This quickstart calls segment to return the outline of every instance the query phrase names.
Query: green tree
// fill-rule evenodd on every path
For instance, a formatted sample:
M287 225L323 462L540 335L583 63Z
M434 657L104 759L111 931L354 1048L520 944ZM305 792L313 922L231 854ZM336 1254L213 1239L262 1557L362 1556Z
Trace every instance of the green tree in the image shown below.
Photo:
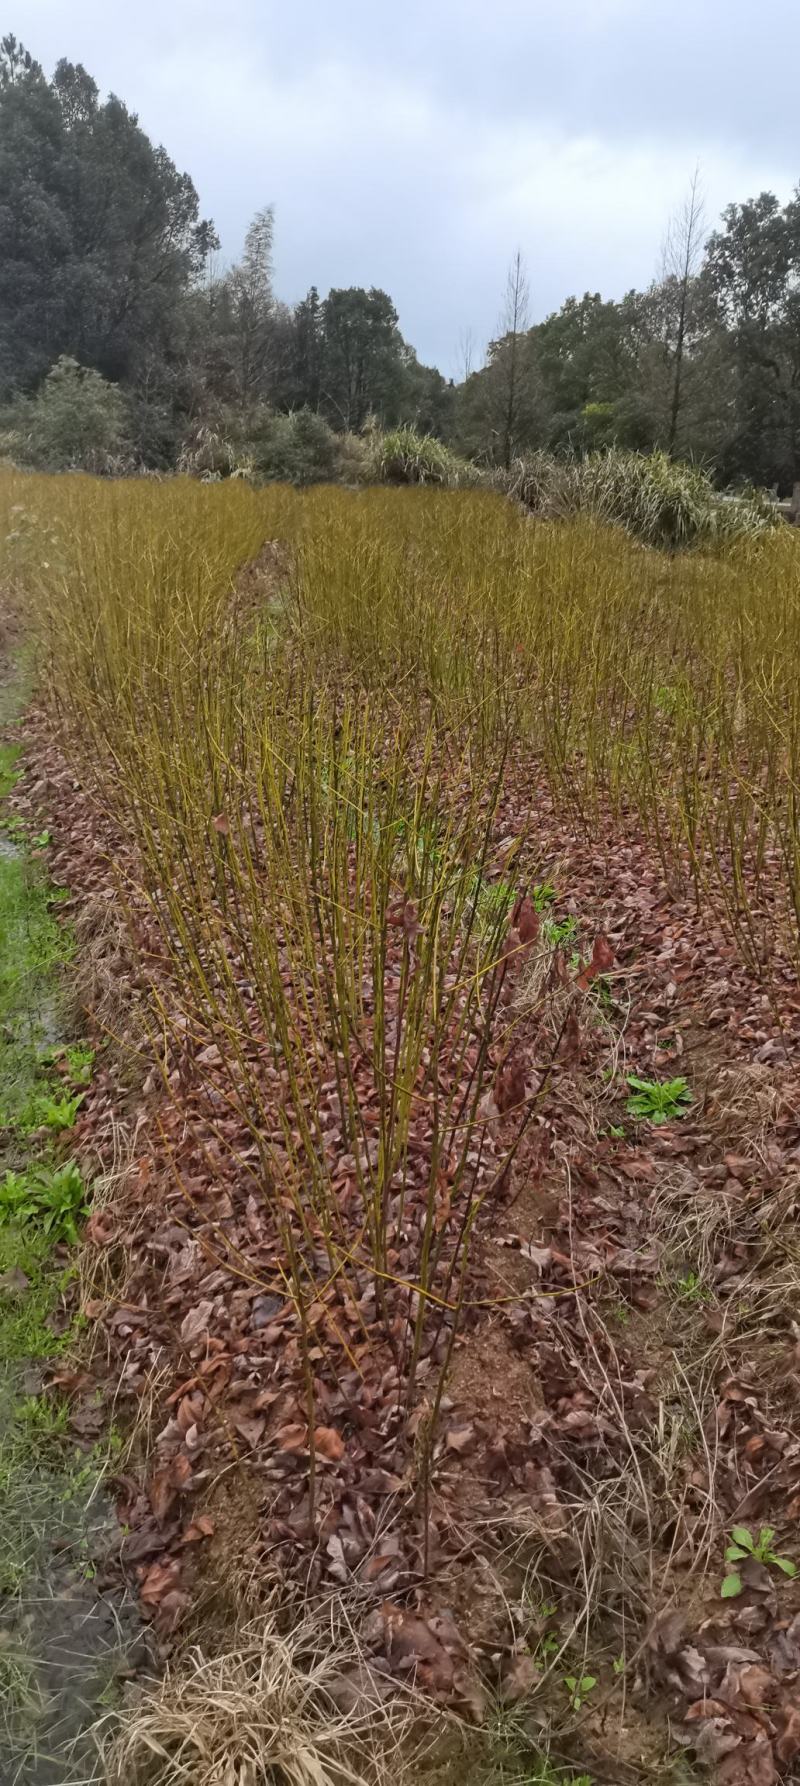
M247 231L242 259L231 271L226 281L227 328L236 394L242 403L266 395L273 352L273 322L275 307L272 279L273 270L274 208L268 205L256 213Z
M293 399L315 411L319 409L321 399L325 341L323 306L316 286L312 285L305 299L296 306L293 319L293 333L290 354L290 380Z
M742 204L731 205L723 214L724 227L709 238L703 278L718 323L730 334L736 371L736 424L725 458L725 471L789 489L800 479L800 188L784 208L769 191Z
M378 288L331 289L323 305L323 368L321 386L321 407L335 427L357 432L372 413L386 426L399 419L407 383L403 341L399 330L397 313L389 296Z
M113 95L101 104L96 85L81 65L60 61L51 82L12 36L0 44L0 374L4 385L30 387L60 354L68 354L114 380L135 381L143 364L157 355L166 365L183 350L182 300L195 280L215 239L211 225L198 219L198 197L189 175L179 173L164 149L153 145L121 101Z
M550 418L547 435L547 445L591 446L621 439L625 431L619 415L619 406L635 384L641 319L632 293L619 303L603 300L599 293L585 293L581 299L572 297L533 331L533 350L546 393Z
M50 471L74 469L105 473L130 451L130 416L124 394L93 369L82 367L71 357L61 356L47 375L34 399L21 399L12 413L12 451L25 463Z
M488 345L485 365L478 371L471 373L455 393L452 436L458 451L483 463L498 465L505 463L507 440L509 389L514 383L512 453L523 454L545 444L550 416L550 404L536 356L534 332L530 331L512 343L506 335ZM513 370L509 363L512 353L514 358Z

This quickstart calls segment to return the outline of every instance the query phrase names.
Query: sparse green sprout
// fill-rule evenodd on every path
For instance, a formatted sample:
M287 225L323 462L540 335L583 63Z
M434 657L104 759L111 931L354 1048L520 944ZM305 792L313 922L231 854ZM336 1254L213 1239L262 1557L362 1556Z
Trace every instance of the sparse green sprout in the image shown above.
M725 1563L736 1564L750 1558L767 1567L775 1567L788 1577L793 1578L797 1572L795 1563L788 1558L777 1554L772 1548L772 1542L775 1536L775 1529L768 1526L762 1526L756 1540L748 1527L734 1526L731 1531L731 1540L725 1552ZM720 1592L723 1598L737 1597L743 1590L742 1576L735 1567L727 1573L722 1582Z
M620 1327L624 1328L628 1326L630 1322L630 1311L627 1305L621 1301L612 1306L609 1312L609 1318L613 1319Z
M531 890L531 897L537 912L541 913L557 898L557 888L550 882L536 883Z
M612 1662L612 1668L614 1675L618 1677L624 1674L626 1665L624 1654L614 1658Z
M638 1121L648 1121L655 1125L661 1125L685 1115L692 1100L692 1093L685 1078L680 1077L667 1081L648 1081L629 1074L626 1081L633 1094L626 1102L626 1112Z
M685 1275L677 1280L677 1292L684 1300L699 1302L708 1300L709 1292L700 1275L693 1270L688 1270Z
M579 1711L584 1701L597 1685L597 1678L587 1674L581 1677L570 1675L565 1677L564 1685L569 1695L570 1706L575 1711Z
M569 915L560 921L545 919L542 928L542 935L545 941L554 947L562 947L566 944L572 942L577 938L578 930L578 919L573 915ZM575 956L576 965L580 965L579 957Z
M59 1401L45 1395L33 1395L21 1398L15 1405L14 1413L17 1420L29 1435L42 1439L50 1439L62 1436L68 1425L70 1409L67 1400Z
M470 891L470 897L474 904L476 917L479 925L489 931L495 931L514 906L517 896L517 890L514 884L504 880L492 882L476 871Z

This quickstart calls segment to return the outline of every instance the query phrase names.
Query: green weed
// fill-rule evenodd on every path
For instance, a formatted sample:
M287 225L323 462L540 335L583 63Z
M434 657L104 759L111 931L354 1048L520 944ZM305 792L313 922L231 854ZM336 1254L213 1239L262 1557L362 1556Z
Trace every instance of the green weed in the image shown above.
M31 1134L43 1128L58 1133L70 1129L74 1126L78 1110L84 1099L85 1094L81 1093L59 1095L46 1091L34 1095L24 1107L15 1121L23 1134Z
M95 1051L90 1045L83 1043L69 1045L64 1052L67 1075L71 1083L76 1086L88 1086L91 1081L95 1058Z
M633 1093L626 1103L627 1113L639 1121L647 1120L656 1125L660 1125L686 1114L692 1099L692 1093L685 1078L679 1077L664 1082L644 1080L630 1074L626 1080Z
M731 1532L731 1541L725 1552L725 1562L735 1564L750 1558L767 1567L775 1567L788 1577L793 1578L797 1572L796 1564L788 1558L777 1554L772 1547L775 1529L762 1525L757 1540L748 1527L734 1526ZM723 1598L737 1597L742 1591L743 1583L739 1571L734 1568L727 1573L722 1582L720 1591Z
M34 1222L53 1244L60 1241L77 1244L79 1223L88 1213L85 1189L79 1169L73 1160L57 1168L36 1161L20 1172L8 1170L0 1185L0 1226L8 1222L23 1225Z
M572 914L559 921L546 918L542 925L542 935L544 940L553 947L562 947L575 941L578 935L579 927L577 918ZM579 958L576 954L575 959L576 966L580 965Z
M565 1676L563 1684L569 1695L569 1701L571 1708L576 1712L580 1710L584 1702L597 1685L597 1677L587 1674L580 1677L573 1675Z
M676 1288L679 1296L684 1300L692 1302L703 1302L708 1300L709 1292L700 1275L693 1270L688 1270L685 1275L677 1280Z

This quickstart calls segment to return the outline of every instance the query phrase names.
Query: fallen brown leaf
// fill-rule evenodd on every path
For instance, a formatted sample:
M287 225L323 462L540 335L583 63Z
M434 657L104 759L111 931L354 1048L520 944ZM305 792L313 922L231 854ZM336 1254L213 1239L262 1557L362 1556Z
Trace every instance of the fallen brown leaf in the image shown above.
M314 1432L314 1445L316 1455L332 1462L337 1462L344 1456L345 1450L344 1442L338 1430L332 1427L318 1426Z

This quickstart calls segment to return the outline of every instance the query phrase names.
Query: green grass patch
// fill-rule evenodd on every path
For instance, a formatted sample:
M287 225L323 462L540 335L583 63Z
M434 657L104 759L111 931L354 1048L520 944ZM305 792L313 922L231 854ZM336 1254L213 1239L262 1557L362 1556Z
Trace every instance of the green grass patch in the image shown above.
M12 790L19 777L19 772L16 766L20 753L20 746L15 744L0 744L0 799L5 799Z
M52 1096L45 1072L59 1018L60 992L59 971L71 958L73 945L69 933L57 923L51 909L54 895L39 871L22 853L0 854L0 1123L5 1129L17 1125L32 1127L38 1101ZM45 1114L42 1119L44 1126L60 1126L55 1113L51 1124Z
M16 1394L12 1379L0 1380L0 1501L5 1513L0 1529L0 1593L12 1595L23 1589L39 1559L46 1555L54 1530L63 1531L65 1543L87 1573L92 1568L87 1526L92 1488L120 1453L121 1440L115 1429L87 1452L69 1434L69 1403L50 1393Z
M56 1331L53 1320L72 1276L72 1266L54 1267L52 1259L53 1241L50 1235L39 1232L31 1225L8 1224L0 1227L0 1366L29 1359L36 1361L51 1359L64 1351L74 1337L72 1325L63 1332Z

